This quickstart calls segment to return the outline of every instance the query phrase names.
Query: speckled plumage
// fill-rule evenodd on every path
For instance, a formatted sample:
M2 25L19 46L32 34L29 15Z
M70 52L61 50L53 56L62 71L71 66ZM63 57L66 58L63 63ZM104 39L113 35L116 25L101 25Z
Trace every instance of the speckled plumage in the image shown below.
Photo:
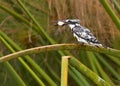
M68 25L70 28L72 32L74 37L76 38L78 42L92 45L99 46L103 46L96 38L90 31L89 29L80 25L80 20L76 19L69 19L65 20L62 20L58 21L58 24L59 26ZM60 22L60 25L59 24Z

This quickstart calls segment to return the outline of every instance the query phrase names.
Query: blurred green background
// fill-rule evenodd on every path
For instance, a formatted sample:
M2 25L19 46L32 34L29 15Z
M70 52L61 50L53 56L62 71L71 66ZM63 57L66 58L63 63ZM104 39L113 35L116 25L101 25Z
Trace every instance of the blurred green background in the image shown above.
M120 1L118 0L0 0L0 55L2 56L24 49L40 46L47 45L51 45L57 43L61 44L64 43L75 43L76 39L72 35L68 27L58 27L54 26L56 21L62 19L80 19L82 25L90 29L97 38L99 40L105 45L116 49L120 49L120 34L119 30L120 22L115 20L114 16L118 18L120 17ZM61 57L63 55L69 55L62 52L56 51L53 52L46 52L38 54L33 54L29 56L25 56L25 58L14 59L4 63L0 63L0 86L39 86L43 85L49 86L60 85ZM78 59L84 64L100 76L111 84L115 85L120 86L120 58L102 54L79 50L70 50L69 52ZM82 74L77 72L74 68L69 68L68 82L68 86L96 86L94 83ZM110 17L112 14L106 11L107 8L102 6L105 5L104 1L110 6L109 10L112 10L115 15Z

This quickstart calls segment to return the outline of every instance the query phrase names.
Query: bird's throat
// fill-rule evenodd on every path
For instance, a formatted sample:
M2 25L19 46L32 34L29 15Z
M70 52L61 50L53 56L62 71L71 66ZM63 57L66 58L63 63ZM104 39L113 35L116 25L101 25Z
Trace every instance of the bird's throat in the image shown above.
M73 24L69 24L69 26L71 29L75 27L75 25Z

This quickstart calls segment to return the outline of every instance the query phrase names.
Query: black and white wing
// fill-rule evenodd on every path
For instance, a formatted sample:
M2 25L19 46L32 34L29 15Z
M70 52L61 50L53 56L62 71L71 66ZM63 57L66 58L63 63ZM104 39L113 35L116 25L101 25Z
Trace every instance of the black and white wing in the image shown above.
M73 28L72 27L72 31L75 38L76 37L78 41L79 42L87 44L89 44L98 46L102 46L102 44L95 38L97 37L93 37L95 36L90 32L90 30L82 26L77 26Z

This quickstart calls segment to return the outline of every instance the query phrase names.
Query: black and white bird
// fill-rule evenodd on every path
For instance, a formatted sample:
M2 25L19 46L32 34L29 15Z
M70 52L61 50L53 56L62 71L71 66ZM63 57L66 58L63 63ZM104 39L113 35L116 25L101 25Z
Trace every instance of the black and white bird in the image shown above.
M81 43L90 45L100 47L104 47L96 38L90 31L89 29L80 25L80 20L78 19L68 19L66 20L61 20L57 21L57 25L60 26L68 25L70 28L72 32L74 37L76 37L77 41Z

